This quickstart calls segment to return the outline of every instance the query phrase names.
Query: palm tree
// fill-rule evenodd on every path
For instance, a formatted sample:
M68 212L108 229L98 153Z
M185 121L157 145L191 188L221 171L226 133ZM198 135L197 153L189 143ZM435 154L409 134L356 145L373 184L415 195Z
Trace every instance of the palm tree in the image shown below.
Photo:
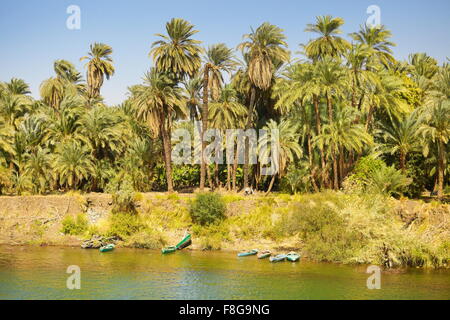
M395 47L395 43L388 40L393 34L384 26L374 27L364 24L361 28L359 32L349 34L354 40L366 45L373 53L369 59L375 59L375 62L380 62L386 67L390 65L395 62L395 58L392 55L392 51L391 47Z
M398 151L399 159L399 163L402 173L406 173L406 163L407 157L410 152L418 150L419 143L418 136L418 131L420 124L415 114L413 113L404 118L399 120L395 118L393 118L388 125L382 125L381 135L384 141L384 149L391 154L396 154Z
M152 69L146 75L144 79L144 84L130 88L132 96L132 100L136 103L138 108L137 113L138 118L147 122L154 136L161 138L163 147L163 154L165 165L168 191L173 193L173 187L171 157L171 131L173 120L178 117L187 115L186 107L186 102L179 87L173 84L173 82L165 75L156 71L156 69Z
M244 105L239 102L236 96L236 92L229 84L222 89L220 100L211 104L209 110L209 121L213 127L223 130L242 127L243 121L247 111ZM236 174L237 162L235 161L235 165L233 167L233 173L231 167L231 161L237 160L236 156L231 160L227 154L227 189L231 191L231 178L233 175L234 186L236 179ZM217 176L217 169L216 171L216 178Z
M81 127L80 134L84 136L92 149L95 158L99 160L106 158L113 160L115 154L118 154L122 148L127 136L122 123L117 114L111 111L111 109L107 107L99 107L86 112L80 120Z
M200 119L200 108L201 92L203 84L203 79L199 77L194 77L183 83L187 102L187 106L189 110L190 118L191 121L198 120Z
M300 158L302 155L302 149L298 143L299 139L298 127L288 120L282 120L279 124L273 120L270 120L263 128L268 134L263 135L259 138L258 145L259 155L260 157L269 159L270 157L274 160L272 164L275 172L272 171L272 177L266 194L270 193L273 187L277 175L281 178L284 174L289 163L294 161L295 157ZM273 139L272 134L276 134L279 139ZM274 146L273 142L276 141Z
M95 43L90 46L90 51L87 56L81 57L80 62L86 59L90 61L86 64L87 68L88 96L88 97L95 98L100 96L100 90L103 84L105 76L108 81L112 75L113 76L115 71L114 67L112 63L113 61L111 56L113 52L112 48L108 45L101 43Z
M328 111L328 119L330 124L333 123L333 100L343 96L348 86L348 81L347 75L340 63L336 61L330 57L326 57L316 63L316 76L319 82L322 94L326 98Z
M43 149L39 147L35 153L27 154L26 162L25 167L25 174L30 176L32 181L35 192L41 194L45 192L48 184L51 177L51 170L52 156L48 149Z
M163 39L154 42L150 53L155 63L156 71L174 75L177 80L182 80L187 76L192 77L197 73L201 66L201 58L202 48L198 45L202 42L191 38L198 32L193 25L183 19L173 18L170 22L166 23L166 27L167 35L155 34Z
M223 77L222 72L228 72L230 75L237 65L237 61L234 59L233 50L228 48L225 44L221 43L212 46L207 50L206 59L203 72L204 75L203 80L203 95L201 139L202 143L201 158L200 186L200 190L204 189L206 177L206 166L205 157L206 141L204 141L204 134L208 127L208 121L209 113L208 109L209 95L209 89L211 89L211 96L214 101L219 97L219 93L223 83Z
M56 148L55 159L53 169L58 179L60 185L68 187L68 188L77 190L83 179L88 179L93 172L94 165L92 157L88 148L77 141L73 140L61 145Z
M420 134L430 143L436 144L437 148L438 197L442 199L443 195L444 178L446 155L446 146L450 138L450 66L447 64L439 70L434 79L434 89L430 94L430 95L425 106L421 108L422 114L422 124L419 130ZM424 149L424 155L427 156L430 148L427 143Z
M244 35L245 41L239 44L238 48L242 51L248 62L247 75L249 79L250 87L250 98L246 124L245 129L250 129L253 120L257 90L267 90L272 86L273 74L276 69L274 62L288 62L290 54L287 48L286 38L281 29L266 22L254 30L249 34ZM248 166L249 162L249 140L245 139L244 180L244 188L248 188L248 182L249 170Z
M14 155L13 140L14 132L13 127L6 122L0 117L0 154L1 158L5 159L9 158Z
M373 142L373 138L365 129L362 125L355 123L356 110L352 108L348 107L337 113L336 121L328 124L323 127L321 135L314 138L314 143L319 146L327 145L333 163L334 183L335 190L339 189L339 185L343 178L344 150L350 151L361 152L365 146L371 145ZM341 170L338 169L338 155L340 158Z
M339 28L346 22L341 18L334 18L329 15L325 16L320 16L316 17L316 24L308 24L306 30L304 31L319 34L319 38L312 40L304 47L306 55L314 61L316 61L325 57L336 57L343 56L346 51L350 48L350 44L346 40L339 36L342 32Z

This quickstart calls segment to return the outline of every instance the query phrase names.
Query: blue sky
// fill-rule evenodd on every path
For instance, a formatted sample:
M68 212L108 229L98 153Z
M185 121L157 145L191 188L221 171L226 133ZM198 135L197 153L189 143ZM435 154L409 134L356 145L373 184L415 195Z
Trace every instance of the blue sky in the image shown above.
M55 59L66 59L71 61L85 74L84 63L78 60L89 51L89 45L94 42L103 42L113 46L116 73L110 81L106 81L101 92L108 104L120 103L126 96L127 87L140 82L142 76L152 63L148 55L152 42L156 40L155 33L164 33L165 22L174 17L181 17L193 23L200 32L196 36L206 46L221 41L234 48L242 39L242 35L263 22L268 21L284 29L292 52L298 51L300 43L306 43L313 35L304 32L306 24L314 22L315 16L329 14L344 18L346 23L343 29L345 34L358 30L368 17L366 11L369 5L378 5L381 9L381 22L393 31L393 40L397 45L394 55L399 59L406 59L411 52L425 52L443 62L450 54L450 20L448 16L450 9L450 0L431 0L427 1L409 0L315 0L238 0L217 1L211 0L174 0L165 1L141 0L115 1L99 0L0 0L0 81L6 81L13 77L23 78L30 84L33 96L37 97L40 83L53 75L52 64ZM81 30L66 29L67 7L72 4L81 7Z

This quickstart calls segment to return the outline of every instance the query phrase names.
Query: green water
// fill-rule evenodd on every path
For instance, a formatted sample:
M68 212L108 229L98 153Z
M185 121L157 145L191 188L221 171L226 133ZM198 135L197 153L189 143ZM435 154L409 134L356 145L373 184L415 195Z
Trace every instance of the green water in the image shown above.
M86 250L75 248L62 248L10 247L0 246L0 299L262 299L266 300L279 299L450 299L450 272L443 270L408 270L401 273L383 273L381 277L381 290L369 290L366 286L367 275L365 266L346 266L330 264L320 264L308 262L271 264L268 260L260 261L256 257L238 258L233 253L186 251L164 256L156 251L121 249L108 253L100 253L96 250ZM69 276L66 272L68 265L78 265L81 270L81 290L68 290L65 282Z

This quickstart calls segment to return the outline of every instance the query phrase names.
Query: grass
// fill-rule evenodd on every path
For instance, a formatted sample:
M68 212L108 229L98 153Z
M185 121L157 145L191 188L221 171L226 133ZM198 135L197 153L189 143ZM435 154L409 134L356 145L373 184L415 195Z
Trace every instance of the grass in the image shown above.
M328 191L317 194L280 195L246 197L230 194L224 194L221 199L226 206L233 208L226 217L208 225L202 226L193 222L189 210L195 200L176 195L165 195L156 199L143 199L138 214L109 214L109 218L101 220L95 225L91 225L78 229L77 219L69 218L63 222L70 234L74 232L88 234L116 235L122 239L125 246L141 248L156 249L177 242L181 234L188 230L193 234L194 244L198 249L209 250L219 250L225 248L236 248L244 243L271 243L275 247L288 243L311 260L351 264L375 264L390 267L404 266L419 267L449 267L450 249L450 213L449 206L438 203L424 203L408 200L398 200L382 195L366 195Z

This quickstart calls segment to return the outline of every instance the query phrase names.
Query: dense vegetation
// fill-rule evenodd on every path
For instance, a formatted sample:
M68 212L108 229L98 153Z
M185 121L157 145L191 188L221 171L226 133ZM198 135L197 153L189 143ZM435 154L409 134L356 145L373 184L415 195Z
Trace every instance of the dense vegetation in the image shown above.
M58 60L54 63L55 76L43 81L40 90L41 99L33 99L26 81L15 79L0 84L0 194L42 194L75 190L116 193L117 200L128 212L132 191L179 190L196 187L226 188L234 191L249 186L262 190L284 190L294 193L356 187L360 189L418 196L425 190L434 191L441 197L448 182L448 141L450 134L450 64L439 66L436 60L423 53L411 54L408 61L398 61L393 57L391 32L384 27L372 28L365 26L348 37L341 36L342 19L323 15L305 29L316 37L302 47L302 59L291 58L282 29L265 22L245 36L238 48L243 57L240 62L234 50L221 43L204 49L195 38L196 31L193 25L181 19L173 19L166 24L166 34L159 35L150 52L154 65L145 76L142 83L129 88L129 96L121 105L106 106L101 95L102 83L114 75L113 49L106 44L94 43L88 55L86 82L70 61ZM193 120L201 120L203 131L207 128L275 128L280 130L280 170L277 176L261 176L262 164L250 165L247 147L244 166L236 163L220 165L174 165L171 159L171 134L175 128L183 127L193 130ZM225 83L224 73L230 74L229 83ZM266 139L259 139L260 147L267 144ZM206 143L200 146L204 152Z

